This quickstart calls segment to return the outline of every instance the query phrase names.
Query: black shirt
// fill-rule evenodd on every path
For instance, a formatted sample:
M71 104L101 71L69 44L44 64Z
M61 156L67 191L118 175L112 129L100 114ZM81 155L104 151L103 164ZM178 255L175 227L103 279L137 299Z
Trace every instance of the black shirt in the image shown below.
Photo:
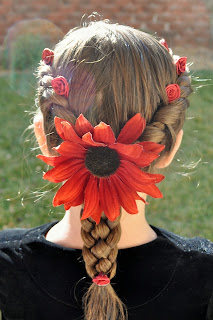
M213 243L203 238L194 238L190 239L181 237L163 229L151 226L158 236L154 241L138 246L119 250L117 260L117 272L111 283L118 295L128 308L128 320L213 320ZM45 236L49 229L59 221L55 221L38 227L28 229L24 228L7 229L0 232L0 306L3 316L3 320L21 319L34 320L77 320L84 319L81 307L81 299L83 294L91 284L91 280L86 272L81 249L66 248L46 240Z

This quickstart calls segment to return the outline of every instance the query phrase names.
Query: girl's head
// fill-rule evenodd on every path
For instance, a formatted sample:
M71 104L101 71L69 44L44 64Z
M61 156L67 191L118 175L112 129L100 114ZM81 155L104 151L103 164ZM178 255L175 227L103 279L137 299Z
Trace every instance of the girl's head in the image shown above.
M53 147L60 143L60 139L54 128L54 117L58 116L74 123L81 112L95 126L101 121L110 125L117 137L124 124L139 111L146 120L148 126L139 140L156 142L165 145L165 152L169 152L173 148L177 134L183 126L185 111L189 104L186 98L191 93L190 78L184 74L177 76L176 68L171 55L153 36L126 26L99 21L92 22L87 26L71 30L54 48L54 60L52 66L47 65L41 61L37 74L39 79L38 96L38 104L43 115L44 130L47 138L47 144L50 154ZM51 84L51 80L59 75L64 76L67 80L70 87L69 97L60 96L54 93ZM168 105L168 100L165 89L168 84L178 83L181 89L181 97Z
M105 21L97 21L69 31L62 41L57 44L54 49L54 57L52 65L48 65L41 61L37 71L38 82L37 101L46 139L45 143L49 154L53 155L58 154L51 149L63 142L56 131L53 117L57 116L74 124L78 116L82 113L94 127L102 121L110 125L117 137L127 121L138 112L145 118L147 125L139 140L144 141L150 141L165 145L165 149L159 158L155 160L155 164L166 154L170 154L174 147L177 135L182 128L185 117L185 111L189 104L187 98L192 91L189 77L186 72L178 75L171 53L151 35L127 26L109 23ZM96 225L90 218L82 221L82 237L85 244L83 252L87 272L92 279L99 272L107 273L111 280L116 272L117 244L120 238L121 230L119 221L120 217L113 222L109 221L103 214L100 224ZM93 283L85 296L85 319L124 319L123 306L110 284L102 289ZM69 93L68 97L57 95L52 87L51 82L56 76L62 76L67 79L69 86ZM166 87L171 84L179 84L181 91L181 97L169 104Z

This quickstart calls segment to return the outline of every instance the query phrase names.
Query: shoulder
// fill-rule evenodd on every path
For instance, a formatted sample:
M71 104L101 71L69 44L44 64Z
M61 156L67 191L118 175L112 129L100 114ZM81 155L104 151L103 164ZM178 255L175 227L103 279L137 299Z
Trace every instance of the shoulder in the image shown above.
M12 228L14 229L9 229L1 230L0 233L0 249L4 249L14 247L19 247L20 243L22 240L24 236L29 229L25 228Z
M209 240L201 237L197 237L189 238L178 235L165 229L159 228L154 227L154 229L158 235L162 237L168 241L174 248L174 252L178 252L179 260L177 268L183 271L185 275L193 276L201 276L200 280L203 276L203 280L209 281L210 286L213 288L213 272L212 274L213 266L213 243Z
M1 277L19 270L19 268L22 268L22 252L21 245L29 232L37 228L10 228L12 229L8 229L2 230L0 232L0 261Z
M5 249L12 249L16 250L20 248L21 245L24 244L31 243L39 237L41 233L44 233L56 223L59 221L55 221L49 223L34 227L28 228L13 228L2 230L0 232L0 249L1 251Z
M209 299L213 293L213 243L209 240L201 237L197 237L189 238L178 235L167 230L161 228L157 228L156 231L162 236L168 240L174 246L175 250L179 252L179 256L176 267L175 272L175 279L184 286L184 284L188 284L188 289L196 291L201 292Z
M213 242L207 239L200 237L196 237L190 238L181 236L169 231L162 228L157 228L155 227L161 234L173 243L181 250L184 252L194 252L206 254L212 256L213 256Z
M30 231L35 231L33 232L34 234L39 227L34 227L36 228L14 228L2 230L0 232L0 251L1 249L12 248L19 248L20 245L22 241L27 235Z
M0 270L1 276L5 273L17 271L23 269L23 255L28 251L27 246L35 243L38 239L41 233L44 232L52 226L55 222L53 223L49 223L35 227L27 228L11 228L0 231Z

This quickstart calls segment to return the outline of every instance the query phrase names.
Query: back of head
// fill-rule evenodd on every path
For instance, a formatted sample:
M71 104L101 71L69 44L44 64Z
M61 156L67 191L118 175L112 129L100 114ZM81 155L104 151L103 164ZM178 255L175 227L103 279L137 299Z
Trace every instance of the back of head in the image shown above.
M109 124L117 137L127 121L138 112L145 118L147 125L139 140L144 141L150 141L165 145L165 149L155 163L167 152L171 151L176 140L176 136L183 126L186 109L189 105L187 98L192 91L190 83L190 78L186 72L177 74L173 58L169 51L151 35L127 26L112 24L106 21L95 21L69 31L62 41L57 44L54 49L54 59L52 65L48 65L41 61L37 71L38 82L37 99L40 110L43 115L43 123L49 151L54 156L52 148L60 144L62 140L57 133L54 124L54 117L57 116L74 124L78 116L82 113L94 127L101 121ZM116 273L117 244L121 236L120 215L113 223L102 213L102 219L98 225L90 218L81 221L82 225L82 237L84 242L83 255L87 272L92 279L100 271L108 274L110 279L114 277ZM111 285L99 287L93 282L84 298L85 319L91 320L120 319L125 319L124 307ZM68 98L55 93L51 84L52 79L58 76L66 77L70 89ZM179 98L169 103L166 88L169 84L178 84L181 91Z

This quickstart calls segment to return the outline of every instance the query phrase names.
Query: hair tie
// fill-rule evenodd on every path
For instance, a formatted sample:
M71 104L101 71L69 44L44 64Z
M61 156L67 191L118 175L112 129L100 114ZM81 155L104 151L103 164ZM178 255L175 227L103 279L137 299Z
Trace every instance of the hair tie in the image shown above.
M53 206L63 205L66 211L72 206L76 206L84 203L84 209L81 220L91 217L99 225L103 211L110 221L115 221L120 214L121 205L129 214L134 214L138 213L136 200L140 200L147 204L145 200L138 195L137 191L145 193L155 198L163 198L162 194L155 184L163 180L164 176L160 174L145 173L141 168L149 166L149 164L159 157L159 153L163 150L165 146L152 142L136 142L138 138L142 135L146 125L145 119L138 112L123 127L117 139L115 137L111 127L103 122L94 127L90 123L82 114L77 119L75 125L59 118L55 117L55 127L59 135L64 141L58 146L54 148L59 154L59 156L48 157L41 155L36 156L48 164L55 167L44 174L43 178L56 183L66 181L63 185L57 192L53 200Z
M60 77L57 77L53 79L52 78L51 84L55 92L59 95L63 95L67 97L69 96L69 86L67 80L62 76L58 76Z
M51 65L52 65L52 64L54 57L54 51L50 50L49 48L45 48L43 51L42 55L42 59L46 64Z
M107 286L110 282L110 280L107 275L101 272L102 273L99 273L96 277L92 279L93 283L95 283L99 286Z

